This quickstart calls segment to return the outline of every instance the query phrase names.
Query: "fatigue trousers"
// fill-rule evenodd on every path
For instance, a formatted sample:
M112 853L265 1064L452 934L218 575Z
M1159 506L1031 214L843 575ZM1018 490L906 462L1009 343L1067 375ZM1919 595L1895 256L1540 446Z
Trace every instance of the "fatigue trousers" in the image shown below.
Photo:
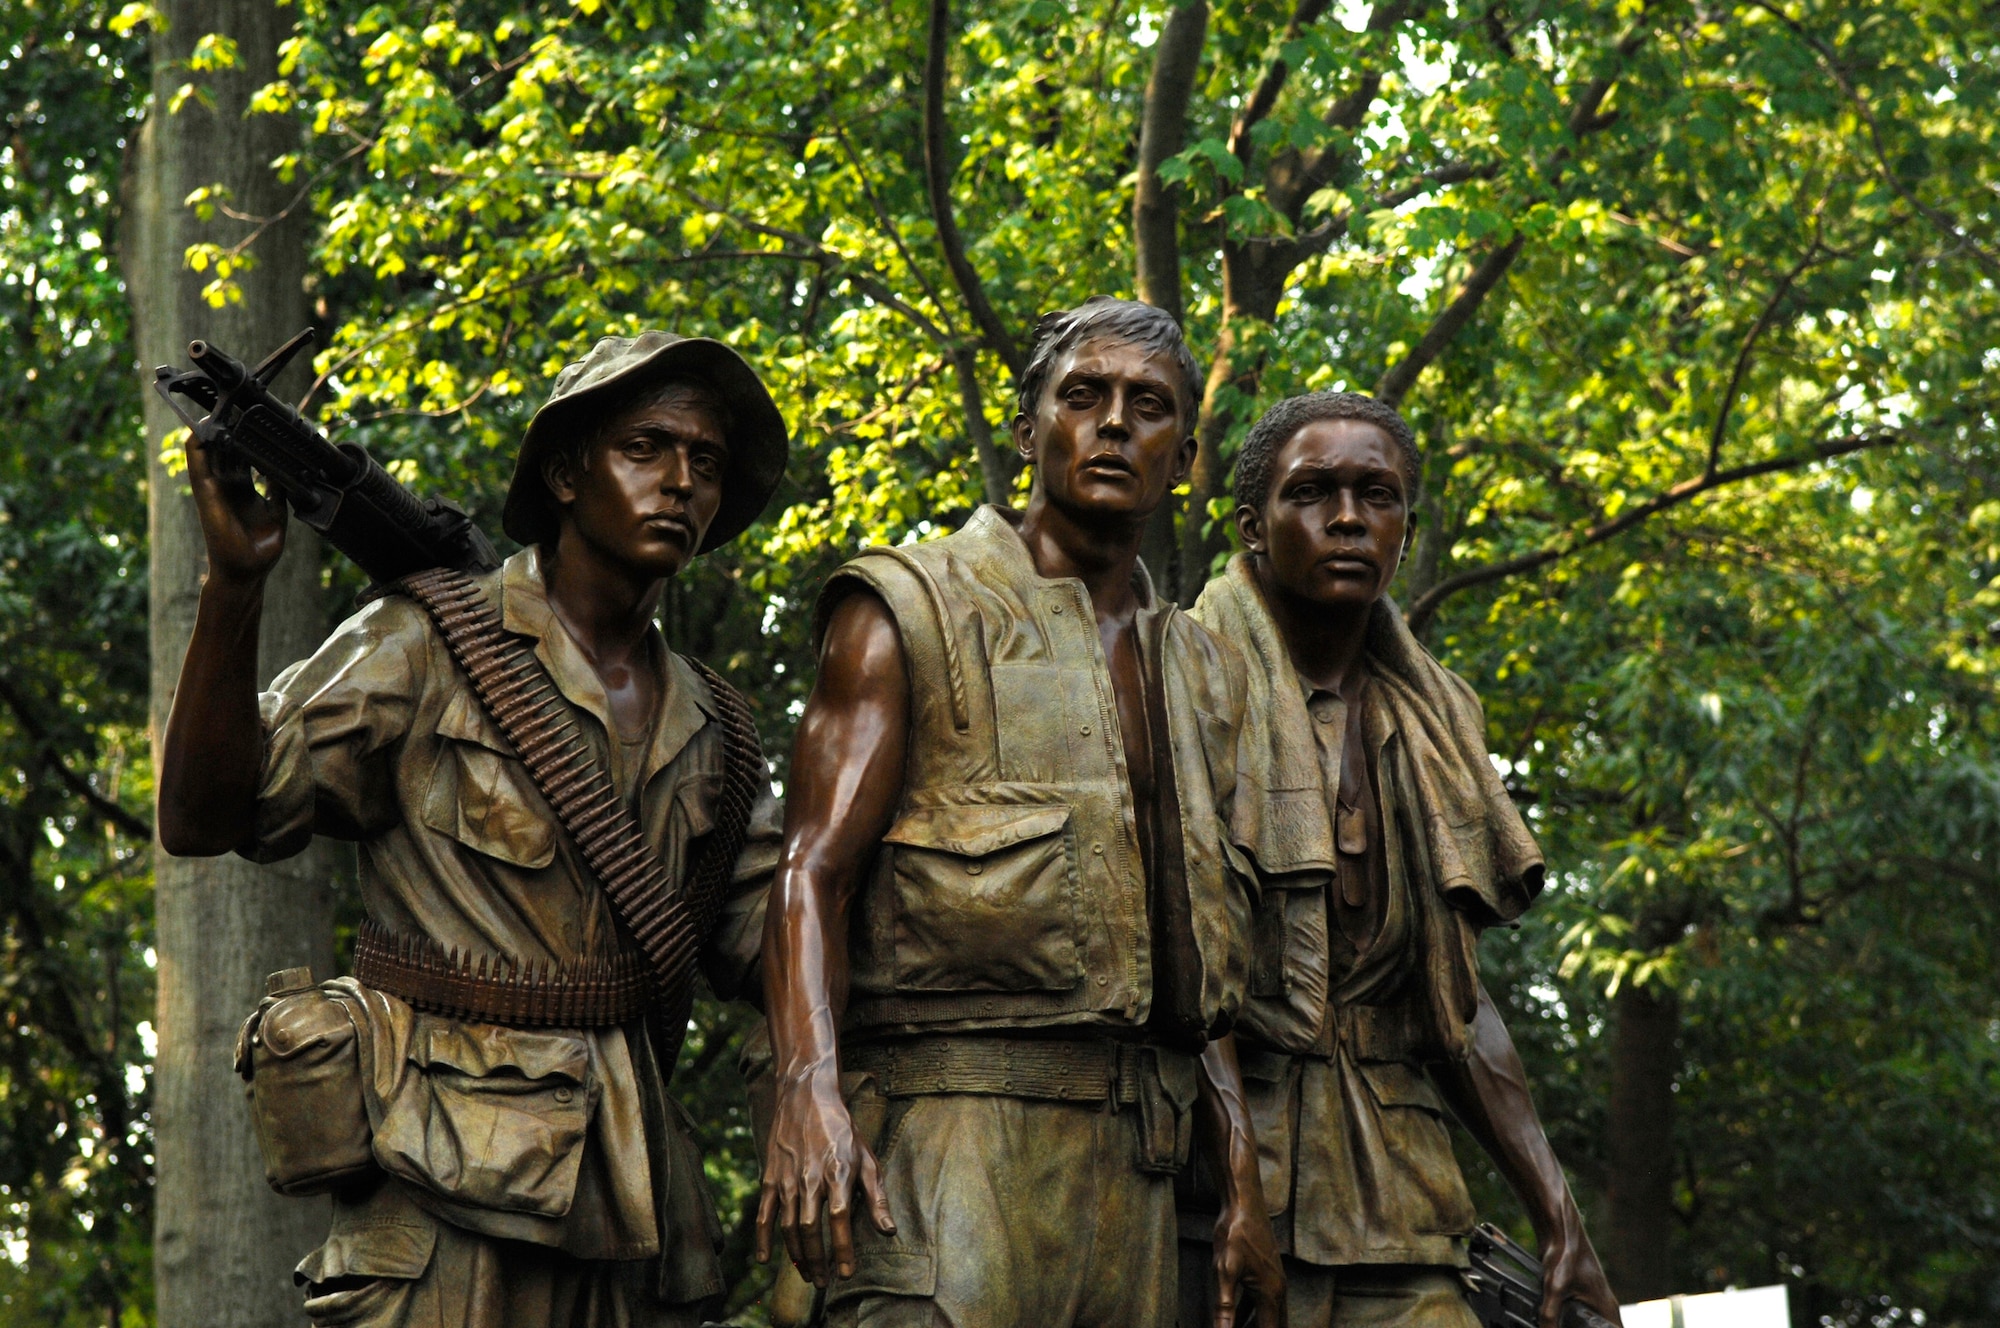
M419 1206L402 1183L389 1178L363 1203L336 1202L328 1242L295 1275L306 1285L305 1315L314 1328L698 1328L702 1305L667 1305L653 1295L657 1266L654 1260L616 1261L580 1259L543 1246L481 1236L440 1220ZM309 1280L320 1266L339 1271L323 1283Z
M1334 1268L1284 1257L1289 1328L1480 1328L1455 1268L1425 1265L1351 1265ZM1180 1298L1178 1328L1206 1328L1213 1323L1213 1279L1212 1246L1206 1242L1182 1240L1180 1250ZM1250 1302L1239 1295L1239 1307Z
M1175 1220L1172 1176L1138 1169L1140 1112L1131 1105L1116 1108L973 1094L937 1094L900 1099L890 1108L876 1153L897 1233L882 1237L856 1206L857 1273L831 1284L823 1320L831 1328L1157 1328L1171 1320L1176 1296Z

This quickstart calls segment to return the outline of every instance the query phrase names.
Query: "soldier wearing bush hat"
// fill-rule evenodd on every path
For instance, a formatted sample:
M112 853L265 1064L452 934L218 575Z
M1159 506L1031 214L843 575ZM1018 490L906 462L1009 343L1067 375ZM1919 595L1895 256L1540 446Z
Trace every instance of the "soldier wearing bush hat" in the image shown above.
M358 842L364 913L352 978L294 984L245 1036L268 1056L307 1015L340 1036L317 1044L365 1110L280 1121L278 1156L313 1166L266 1165L285 1193L333 1193L331 1235L297 1267L311 1323L396 1328L448 1322L474 1328L694 1328L721 1293L720 1232L685 1116L667 1090L678 1037L633 934L423 608L403 593L375 600L258 695L254 619L285 534L284 508L218 481L199 447L188 458L211 567L163 750L159 829L169 853L286 858L321 833ZM678 886L722 872L720 917L699 936L699 962L713 990L727 999L741 988L758 955L764 880L775 860L779 816L745 704L717 676L668 647L653 620L666 580L754 523L782 478L789 441L780 414L750 365L721 342L654 331L604 339L562 374L525 434L502 523L524 548L475 582L512 636L529 639L617 800L632 811L645 848Z

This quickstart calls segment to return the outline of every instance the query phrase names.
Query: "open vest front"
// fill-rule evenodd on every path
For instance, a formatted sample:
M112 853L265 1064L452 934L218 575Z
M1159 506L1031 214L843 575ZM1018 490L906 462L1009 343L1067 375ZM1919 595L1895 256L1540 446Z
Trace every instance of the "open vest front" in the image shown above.
M856 904L850 943L850 1034L1075 1025L1136 1033L1163 1003L1168 1024L1200 1036L1226 1026L1241 1000L1247 976L1250 865L1228 832L1244 666L1231 649L1153 594L1141 568L1140 645L1150 683L1160 798L1156 881L1147 882L1116 700L1088 594L1079 580L1042 578L1002 510L985 506L959 533L927 544L868 550L834 574L820 600L819 627L845 595L862 587L882 598L898 625L910 686L910 731L902 802ZM1170 984L1155 974L1155 921L1168 918L1182 960Z

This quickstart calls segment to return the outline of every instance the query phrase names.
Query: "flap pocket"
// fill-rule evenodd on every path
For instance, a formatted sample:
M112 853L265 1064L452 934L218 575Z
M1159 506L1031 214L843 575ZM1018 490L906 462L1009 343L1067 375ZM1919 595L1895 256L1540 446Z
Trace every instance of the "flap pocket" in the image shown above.
M906 813L885 837L893 873L895 985L902 991L1071 990L1084 980L1078 942L1076 872L1067 805L958 805L925 807Z
M473 744L509 757L516 756L514 749L506 740L495 723L487 714L483 705L469 688L462 688L455 693L440 716L436 729L439 736Z
M1417 1107L1443 1116L1445 1108L1434 1087L1420 1068L1405 1062L1365 1062L1357 1062L1359 1071L1379 1103L1385 1107Z
M408 1057L422 1072L408 1077L386 1106L375 1134L375 1157L387 1171L452 1201L475 1207L562 1217L572 1204L594 1097L588 1046L582 1037L465 1024L422 1015Z
M336 1232L295 1267L294 1280L298 1285L321 1284L340 1278L357 1277L413 1280L423 1275L430 1262L437 1235L435 1226L382 1222Z
M884 838L885 842L927 848L969 857L983 857L1001 849L1060 831L1071 817L1068 806L1037 806L1033 807L977 805L920 808L909 812L894 824Z
M834 1280L826 1296L826 1305L830 1308L865 1295L893 1295L928 1298L935 1295L937 1279L934 1256L927 1250L908 1246L886 1247L864 1246L856 1251L856 1271L852 1278Z
M537 870L553 862L557 827L555 815L534 785L521 761L490 744L505 744L495 729L480 733L468 719L457 721L458 732L448 732L442 720L438 732L449 741L442 742L422 811L424 824L480 853L524 869ZM456 703L445 712L448 720L457 708Z
M585 1083L588 1073L588 1048L579 1036L533 1032L497 1026L438 1021L428 1026L421 1049L412 1058L429 1067L444 1066L478 1078L513 1073L524 1079L560 1078L575 1086Z

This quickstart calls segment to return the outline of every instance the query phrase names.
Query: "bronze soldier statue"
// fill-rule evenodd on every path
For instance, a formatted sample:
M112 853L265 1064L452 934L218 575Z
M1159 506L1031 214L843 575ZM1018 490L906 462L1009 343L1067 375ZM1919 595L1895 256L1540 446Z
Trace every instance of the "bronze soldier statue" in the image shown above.
M1172 1320L1177 1293L1173 1183L1201 1119L1226 1200L1218 1236L1219 1323L1232 1322L1242 1281L1278 1323L1281 1281L1231 1051L1210 1041L1237 1008L1246 972L1249 872L1231 819L1244 666L1234 651L1155 596L1137 552L1144 523L1192 464L1197 371L1173 318L1147 306L1101 298L1042 320L1022 382L1013 440L1035 469L1025 512L983 506L959 532L934 542L865 551L831 578L816 609L821 669L798 731L787 797L786 839L766 921L765 980L777 1091L757 1230L760 1256L780 1230L795 1263L822 1288L826 1324L1150 1328Z
M1495 1160L1533 1218L1546 1268L1540 1322L1553 1328L1572 1299L1616 1320L1617 1307L1531 1101L1516 1050L1476 971L1480 930L1519 917L1542 888L1543 858L1488 760L1483 712L1474 692L1423 650L1386 593L1406 550L1421 472L1414 433L1394 409L1361 395L1324 392L1280 402L1253 427L1235 469L1236 522L1245 550L1205 589L1192 614L1247 654L1250 692L1239 747L1250 849L1261 881L1250 990L1236 1033L1271 1205L1283 1249L1292 1328L1388 1324L1477 1328L1459 1277L1475 1216L1443 1122L1447 1104ZM1181 1324L1198 1324L1204 1259L1188 1245ZM1212 1202L1198 1176L1183 1191L1185 1236L1202 1234Z
M551 725L573 724L569 790L598 781L606 821L631 828L630 860L685 886L719 823L733 815L742 852L719 861L721 915L698 936L704 972L723 995L750 981L761 930L761 885L776 857L778 809L739 703L713 675L667 648L653 621L665 580L743 531L763 509L784 470L788 441L779 411L749 365L722 343L652 332L606 339L564 371L524 437L502 519L523 549L439 611L414 588L374 600L259 696L254 677L264 578L285 544L286 510L190 446L187 463L208 551L208 575L163 746L158 826L170 853L283 858L319 833L357 841L365 917L354 978L295 989L245 1029L257 1108L273 1112L299 1084L333 1102L344 1065L354 1128L336 1138L341 1112L296 1110L263 1139L274 1185L335 1190L330 1238L298 1266L313 1324L397 1328L446 1323L481 1328L692 1326L721 1287L718 1226L685 1118L665 1087L687 1014L660 1002L647 956L608 884L636 870L593 871L604 828L572 836L524 757ZM519 666L488 693L467 681L495 652L462 663L454 632L484 612ZM553 685L524 728L495 720L534 675ZM353 1155L337 1184L287 1171L291 1160ZM302 1080L295 1069L331 1047L353 1049ZM731 807L721 795L748 759L750 789Z

